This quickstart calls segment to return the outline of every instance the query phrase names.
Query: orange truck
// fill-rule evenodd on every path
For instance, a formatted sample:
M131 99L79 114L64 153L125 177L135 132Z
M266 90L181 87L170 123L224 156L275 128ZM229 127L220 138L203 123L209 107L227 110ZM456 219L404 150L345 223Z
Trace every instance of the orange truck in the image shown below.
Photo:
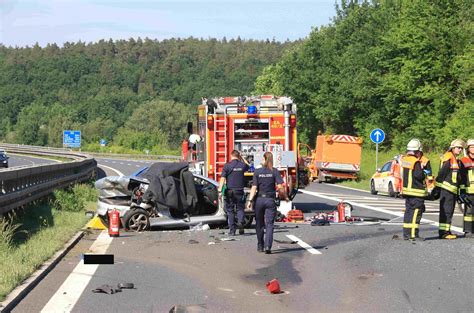
M324 182L322 181L332 181L350 179L356 179L360 170L361 155L362 149L362 138L346 135L318 135L316 141L316 146L314 150L305 145L310 152L310 156L306 156L306 166L309 172L309 179L312 181ZM303 156L299 159L305 159Z

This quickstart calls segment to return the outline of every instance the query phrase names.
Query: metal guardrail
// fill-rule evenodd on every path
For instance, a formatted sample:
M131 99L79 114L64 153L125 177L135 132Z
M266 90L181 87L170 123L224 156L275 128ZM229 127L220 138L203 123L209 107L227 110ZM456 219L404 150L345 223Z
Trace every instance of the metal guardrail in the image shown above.
M65 187L78 182L82 182L94 177L96 173L97 165L97 161L88 155L76 152L66 149L7 144L0 143L0 148L8 152L25 154L51 156L71 158L72 162L46 165L41 165L26 167L16 167L10 168L0 171L0 216L14 209L34 201L51 193L56 189Z
M105 153L91 152L87 152L87 154L97 157L108 158L106 157L114 158L135 159L157 160L175 160L177 161L182 160L182 156L168 155L157 155L135 154L123 154Z

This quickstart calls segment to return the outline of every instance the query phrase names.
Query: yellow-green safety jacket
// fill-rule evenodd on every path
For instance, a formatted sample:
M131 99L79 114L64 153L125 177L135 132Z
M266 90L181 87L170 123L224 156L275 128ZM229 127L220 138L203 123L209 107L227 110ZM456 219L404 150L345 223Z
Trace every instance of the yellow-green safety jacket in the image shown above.
M474 195L474 159L472 159L468 156L466 156L461 159L461 179L460 192L466 193L467 194Z
M460 175L458 175L459 169L460 169L458 160L451 151L446 152L441 159L440 170L436 179L436 186L444 189L454 194L458 195L458 190L460 183Z
M412 155L407 155L402 158L402 182L403 180L402 194L408 196L420 197L421 198L428 196L428 192L426 187L425 178L425 174L423 171L420 160Z

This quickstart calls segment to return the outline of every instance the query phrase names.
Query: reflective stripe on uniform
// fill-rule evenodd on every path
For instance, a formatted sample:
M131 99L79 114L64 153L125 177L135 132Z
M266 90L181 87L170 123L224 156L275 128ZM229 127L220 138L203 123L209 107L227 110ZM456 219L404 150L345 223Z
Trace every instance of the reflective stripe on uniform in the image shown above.
M468 172L468 182L467 186L465 186L466 193L470 194L474 194L474 169L469 169Z
M415 209L412 221L412 226L413 224L411 231L411 238L414 238L415 236L415 228L418 228L418 226L416 222L416 220L419 209Z
M404 194L406 194L406 189L410 190L412 186L412 175L413 171L414 170L410 169L408 175L408 183L406 188L403 188Z
M424 197L428 196L428 194L427 190L423 190L411 188L405 187L403 189L403 195L409 195L419 197ZM410 176L409 176L410 178L412 177Z
M451 224L449 224L439 223L439 230L442 230L449 231L450 229Z
M444 189L452 193L457 194L458 188L449 183L445 181L441 183L437 182L435 184L436 186Z
M412 229L419 228L419 225L415 223L414 225L410 223L404 223L403 226L403 228L407 228Z
M464 217L464 221L467 222L473 222L474 220L474 216L472 215L465 215Z

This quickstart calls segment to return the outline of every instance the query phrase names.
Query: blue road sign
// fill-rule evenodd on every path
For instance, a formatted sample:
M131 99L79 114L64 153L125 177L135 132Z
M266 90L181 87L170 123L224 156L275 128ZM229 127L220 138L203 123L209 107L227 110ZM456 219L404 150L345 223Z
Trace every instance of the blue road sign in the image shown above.
M64 130L63 133L63 146L66 147L75 148L79 148L81 145L81 131L79 130Z
M104 139L101 139L99 143L100 143L101 146L105 146L107 143L108 142Z
M385 135L384 131L378 128L377 128L373 130L372 131L370 135L371 140L375 143L378 144L384 141L385 137Z

